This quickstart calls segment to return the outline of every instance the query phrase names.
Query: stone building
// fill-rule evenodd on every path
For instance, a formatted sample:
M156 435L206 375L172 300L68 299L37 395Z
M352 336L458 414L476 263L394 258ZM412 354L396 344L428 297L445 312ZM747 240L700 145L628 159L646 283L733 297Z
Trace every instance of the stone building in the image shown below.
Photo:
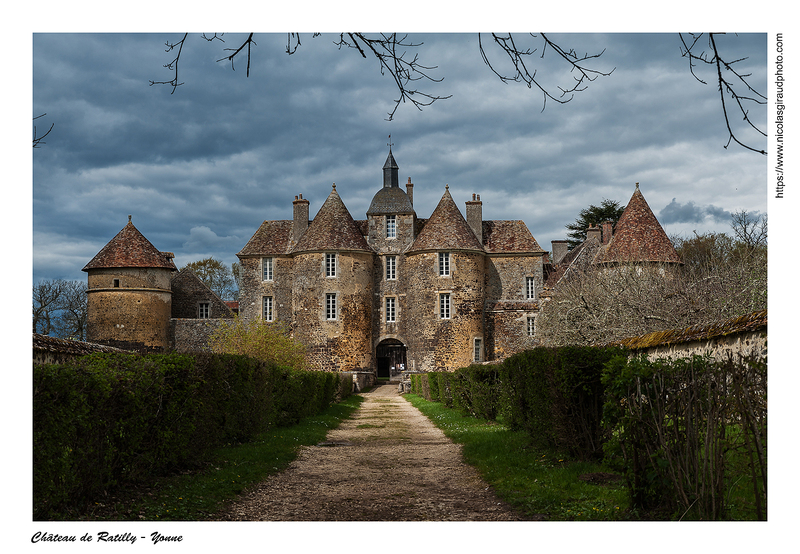
M383 187L377 191L363 220L354 220L334 186L314 218L309 220L309 201L298 194L293 203L293 220L265 221L238 254L240 262L240 316L287 323L295 338L307 345L312 365L323 370L376 371L379 377L393 376L404 370L417 371L452 370L477 362L492 360L536 345L533 333L539 293L543 285L543 263L545 254L522 221L483 221L481 197L474 195L466 204L466 219L447 189L428 219L418 218L413 203L413 186L410 177L404 191L399 185L398 168L390 149L383 171Z
M187 269L178 272L171 252L162 252L155 248L133 224L129 215L127 225L82 269L88 273L87 342L143 352L158 352L172 349L185 350L185 346L176 345L176 327L180 335L187 336L184 327L193 325L194 321L234 317L230 310L194 273ZM207 332L198 337L198 344L202 344Z
M475 362L494 361L537 345L536 319L551 290L574 269L648 263L681 264L676 252L637 187L615 229L608 223L589 229L586 242L567 253L565 241L553 241L552 261L521 220L483 220L481 196L474 194L466 201L463 215L447 187L428 219L417 217L411 178L402 189L399 184L399 169L390 149L383 171L383 186L375 193L364 219L354 220L334 186L314 217L310 219L310 202L298 193L293 202L292 219L264 221L237 255L240 261L238 315L245 320L256 318L285 324L295 338L307 346L311 366L324 371L365 371L389 378L405 371L455 370ZM221 300L190 270L177 271L171 253L158 251L133 225L130 217L127 225L82 269L89 274L87 341L139 351L203 350L213 329L234 316L230 306Z

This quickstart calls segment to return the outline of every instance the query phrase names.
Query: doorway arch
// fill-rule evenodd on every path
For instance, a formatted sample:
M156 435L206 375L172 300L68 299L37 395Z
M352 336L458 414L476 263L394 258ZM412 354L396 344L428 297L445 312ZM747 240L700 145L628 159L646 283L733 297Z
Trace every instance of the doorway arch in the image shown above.
M400 374L407 368L407 357L406 359L407 348L401 341L395 338L388 338L381 341L376 347L377 378L382 379L399 379Z

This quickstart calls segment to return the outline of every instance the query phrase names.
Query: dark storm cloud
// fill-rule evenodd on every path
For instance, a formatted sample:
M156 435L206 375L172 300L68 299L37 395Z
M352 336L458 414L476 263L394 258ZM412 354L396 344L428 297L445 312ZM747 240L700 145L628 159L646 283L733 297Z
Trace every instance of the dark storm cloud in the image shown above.
M56 125L46 147L35 151L33 199L34 278L70 275L83 279L80 269L134 215L134 223L159 249L173 251L179 264L212 254L230 264L263 219L291 219L291 199L300 192L310 200L312 217L330 192L333 183L355 219L361 219L379 186L390 133L402 181L413 179L418 217L428 217L447 186L460 207L474 192L482 195L485 218L524 220L544 249L564 234L581 209L607 198L626 204L638 181L655 214L664 211L669 232L680 232L688 216L703 209L706 225L722 229L721 215L746 205L765 210L765 162L757 156L722 147L726 138L714 88L697 83L680 55L677 35L628 34L552 36L580 53L606 50L593 66L612 75L598 78L565 105L549 99L543 112L541 92L517 83L503 84L481 61L475 34L412 35L411 41L425 43L414 51L439 82L416 82L422 92L449 97L419 111L409 104L401 105L391 123L386 119L398 94L390 77L381 73L377 61L333 44L339 35L302 36L302 46L291 56L284 54L286 34L258 34L248 79L243 59L234 66L217 62L226 47L236 47L245 35L224 35L224 44L189 35L180 64L180 88L148 84L171 76L162 66L173 58L162 46L182 34L38 34L34 36L34 113L46 113ZM573 76L551 54L543 58L531 57L551 91L571 84ZM764 35L738 37L744 49L764 58Z
M684 204L677 203L674 197L671 202L660 211L658 217L662 224L681 223L694 223L703 222L707 217L719 223L730 222L731 212L712 205L706 206L698 206L694 202L690 201Z

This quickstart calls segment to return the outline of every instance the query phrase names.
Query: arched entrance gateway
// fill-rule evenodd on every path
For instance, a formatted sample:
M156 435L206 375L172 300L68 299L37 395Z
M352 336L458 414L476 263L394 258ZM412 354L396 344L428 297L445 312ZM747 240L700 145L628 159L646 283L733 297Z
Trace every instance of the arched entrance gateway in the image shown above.
M380 379L399 379L400 375L407 367L406 356L407 348L399 339L389 338L381 341L376 347L377 377Z

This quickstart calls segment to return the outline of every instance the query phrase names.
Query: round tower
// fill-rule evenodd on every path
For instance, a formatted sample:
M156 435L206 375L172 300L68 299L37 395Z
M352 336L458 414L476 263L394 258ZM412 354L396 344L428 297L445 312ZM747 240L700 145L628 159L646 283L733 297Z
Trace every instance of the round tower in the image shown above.
M172 273L177 270L172 260L173 253L158 251L134 226L129 215L127 224L83 269L88 275L87 341L143 352L162 351L169 349L169 333L172 295L170 281Z

